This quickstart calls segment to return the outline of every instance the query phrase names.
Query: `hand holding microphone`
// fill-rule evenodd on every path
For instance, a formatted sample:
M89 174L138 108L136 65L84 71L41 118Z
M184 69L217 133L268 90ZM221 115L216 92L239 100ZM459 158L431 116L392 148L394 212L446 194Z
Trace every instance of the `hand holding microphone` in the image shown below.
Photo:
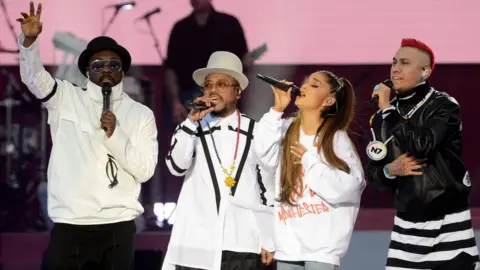
M258 73L256 77L268 83L271 87L275 97L275 101L273 109L276 111L281 112L285 111L291 101L291 99L296 97L296 96L300 95L300 88L292 83L285 80L280 81L270 77L259 74Z
M103 105L103 109L101 119L100 118L101 127L105 132L107 137L109 138L112 136L115 129L116 123L116 117L110 109L110 97L112 90L112 84L108 82L104 82L102 85Z
M391 80L385 80L384 82L380 83L375 86L371 96L372 96L372 100L370 102L370 106L374 107L378 105L379 108L383 110L389 107L390 105L390 97L391 91L393 87L393 84Z
M188 104L187 103L187 107L191 110L188 117L191 121L199 121L205 117L206 115L214 110L215 106L208 97L203 97L203 96L195 99L195 101Z
M280 89L272 85L271 86L274 96L274 104L273 109L278 112L284 112L290 103L292 98L291 92L293 88L290 88L286 91L282 89ZM280 81L285 84L289 84L293 85L294 84L285 80Z

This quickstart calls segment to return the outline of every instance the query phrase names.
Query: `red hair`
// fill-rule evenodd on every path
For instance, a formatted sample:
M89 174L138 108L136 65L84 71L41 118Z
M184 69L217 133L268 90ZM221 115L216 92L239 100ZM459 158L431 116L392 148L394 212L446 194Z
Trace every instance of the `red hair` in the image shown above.
M411 47L416 48L428 54L430 58L431 62L431 68L433 71L435 64L435 59L434 54L431 48L421 41L417 40L418 39L404 38L401 43L401 47Z

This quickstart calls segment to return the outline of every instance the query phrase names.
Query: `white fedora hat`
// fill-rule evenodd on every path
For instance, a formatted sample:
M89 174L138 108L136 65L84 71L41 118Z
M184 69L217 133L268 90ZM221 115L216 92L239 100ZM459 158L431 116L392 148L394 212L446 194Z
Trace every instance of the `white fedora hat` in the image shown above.
M193 78L195 82L199 85L203 85L205 78L210 74L216 73L225 74L230 76L237 80L239 84L242 91L248 86L249 82L248 78L243 74L243 66L241 60L234 54L229 52L223 51L218 51L213 53L210 57L208 61L207 67L196 70L193 74Z

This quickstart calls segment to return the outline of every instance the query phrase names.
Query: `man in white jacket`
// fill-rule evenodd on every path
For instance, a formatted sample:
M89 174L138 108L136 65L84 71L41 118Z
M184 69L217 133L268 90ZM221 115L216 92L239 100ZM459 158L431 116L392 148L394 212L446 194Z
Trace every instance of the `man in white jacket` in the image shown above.
M42 101L48 110L48 122L50 126L53 144L48 169L48 214L55 224L52 230L45 261L45 269L133 269L133 261L135 241L135 226L134 219L144 211L138 200L141 184L150 179L154 172L158 155L157 134L154 116L151 110L130 98L124 93L122 80L131 63L130 55L127 50L108 37L99 37L91 41L79 58L78 65L81 72L89 78L86 89L82 89L66 81L55 79L44 69L39 52L38 37L42 29L41 17L42 7L40 3L36 14L31 1L29 14L22 13L22 18L16 19L21 23L22 33L19 38L20 52L20 70L22 80L33 94ZM102 110L103 99L102 90L110 90L110 109Z
M238 111L237 103L248 84L248 79L242 72L242 61L231 52L218 51L211 55L206 68L196 70L193 74L193 79L202 89L204 95L195 101L203 104L209 109L199 110L193 109L187 119L178 126L172 140L171 148L166 158L167 165L172 174L179 176L185 176L176 211L176 218L163 266L163 270L172 269L180 270L191 269L231 269L254 270L261 268L261 264L271 264L273 249L271 235L273 223L273 208L268 206L273 204L273 182L270 175L262 166L253 150L252 144L256 122Z

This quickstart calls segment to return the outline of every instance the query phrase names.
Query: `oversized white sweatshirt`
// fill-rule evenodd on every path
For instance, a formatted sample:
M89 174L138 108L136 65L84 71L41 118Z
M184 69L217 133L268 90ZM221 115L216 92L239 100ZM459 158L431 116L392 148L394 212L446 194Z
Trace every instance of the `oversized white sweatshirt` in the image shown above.
M123 92L123 82L112 88L111 107L117 119L117 124L112 136L108 139L100 128L100 120L103 99L100 87L89 81L86 89L79 88L69 82L53 78L44 68L40 56L38 39L28 48L23 47L24 34L19 36L20 56L20 72L22 81L35 96L42 101L48 111L48 123L50 127L53 145L48 166L48 214L55 223L65 223L79 225L87 225L106 224L132 220L145 211L138 200L141 189L141 184L149 180L155 171L158 153L157 131L153 112L147 107L133 100ZM115 176L118 182L114 187L109 187Z
M301 159L304 173L303 183L299 195L291 194L295 200L295 206L275 202L274 241L276 251L275 256L276 260L295 261L312 261L340 265L340 261L347 251L352 233L359 209L361 195L365 187L364 175L361 163L348 136L345 131L338 131L334 138L334 147L336 155L347 163L350 169L350 173L339 170L329 165L325 160L323 153L319 154L314 144L314 136L308 136L300 130L300 143L308 149ZM278 199L280 192L280 181L282 142L291 120L282 119L282 114L272 109L262 117L256 130L254 146L259 157L264 166L276 168L275 193Z

